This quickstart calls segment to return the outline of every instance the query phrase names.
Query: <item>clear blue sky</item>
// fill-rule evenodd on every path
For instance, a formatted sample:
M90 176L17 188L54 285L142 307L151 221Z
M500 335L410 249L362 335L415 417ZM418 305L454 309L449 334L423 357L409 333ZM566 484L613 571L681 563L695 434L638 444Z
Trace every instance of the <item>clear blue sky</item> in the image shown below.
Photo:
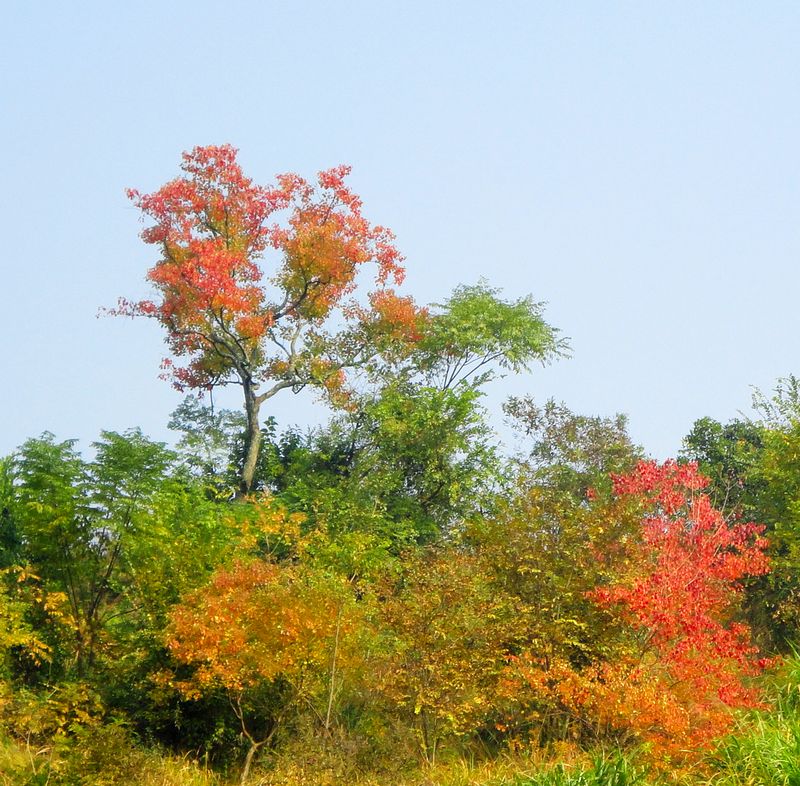
M779 376L799 371L800 138L800 5L792 2L337 2L32 2L8 1L0 28L0 101L3 373L0 388L0 455L46 429L88 444L102 430L137 426L158 439L169 439L166 421L181 397L157 378L163 338L154 323L96 318L97 307L148 294L143 275L153 261L152 249L140 243L138 215L124 197L125 186L151 191L176 174L181 151L198 144L232 142L249 174L262 183L287 169L307 174L347 161L370 218L393 227L407 259L407 286L421 302L443 299L456 284L486 278L512 298L529 293L548 303L547 317L571 339L574 357L525 377L495 383L488 401L494 412L507 393L560 398L580 413L628 413L633 437L659 458L675 454L693 421L704 414L725 420L748 408L751 384L769 390ZM282 423L307 419L297 402L285 397L275 408Z

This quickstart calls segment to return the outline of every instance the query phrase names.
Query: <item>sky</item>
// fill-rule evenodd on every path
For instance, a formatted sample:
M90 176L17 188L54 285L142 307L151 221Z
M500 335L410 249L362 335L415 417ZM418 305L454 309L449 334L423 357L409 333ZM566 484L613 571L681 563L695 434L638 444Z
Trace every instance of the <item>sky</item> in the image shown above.
M289 170L311 178L320 169L349 162L368 219L392 227L406 259L406 290L422 303L443 301L456 285L485 279L510 299L530 295L546 304L546 319L570 339L573 357L492 384L485 401L502 434L500 404L508 394L558 399L582 414L628 414L632 437L656 458L674 456L695 419L707 415L723 421L748 413L753 386L768 392L782 376L800 372L798 295L800 247L800 4L792 2L454 2L150 1L130 3L7 0L0 29L0 205L3 371L0 380L0 456L46 430L88 446L102 431L138 427L157 440L172 440L166 421L183 397L158 378L163 333L149 320L97 318L98 308L151 294L143 276L156 258L137 236L143 226L124 189L154 190L177 174L181 152L197 145L233 143L247 174L262 184ZM283 425L321 422L325 413L288 393L269 410Z

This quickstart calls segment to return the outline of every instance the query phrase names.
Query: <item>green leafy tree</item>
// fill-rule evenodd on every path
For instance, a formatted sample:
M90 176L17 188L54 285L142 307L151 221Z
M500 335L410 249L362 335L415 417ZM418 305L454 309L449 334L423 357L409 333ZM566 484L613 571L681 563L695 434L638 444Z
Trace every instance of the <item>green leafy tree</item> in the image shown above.
M48 591L64 593L72 634L70 642L58 642L64 646L63 657L71 659L80 672L93 657L102 605L101 600L108 591L102 580L106 565L105 557L95 541L96 528L92 524L93 513L88 495L88 469L76 451L74 441L56 442L53 434L45 434L42 438L28 440L22 447L14 460L15 487L11 510L22 544L20 557L42 580ZM100 532L101 541L105 541L106 535Z
M770 542L769 552L773 571L758 585L751 606L757 604L770 615L765 623L771 631L776 644L782 649L796 645L800 638L800 540L800 420L785 425L782 429L768 429L763 434L763 447L752 473L761 489L758 499L757 515L768 526L767 535Z
M681 453L683 458L697 462L701 470L710 480L710 493L717 507L725 511L734 512L749 518L759 518L758 501L763 489L763 483L757 476L756 469L763 447L765 429L763 425L752 421L736 419L724 424L707 417L696 420L691 431L684 440L684 447Z
M201 488L174 472L175 455L161 444L148 440L136 429L122 434L106 431L95 445L95 458L87 463L77 452L74 441L57 442L51 434L25 442L14 459L12 497L10 507L20 542L18 559L40 578L46 590L64 594L71 633L70 642L63 642L66 668L82 674L93 668L99 651L111 646L110 631L140 626L148 619L163 618L167 607L176 601L186 585L207 573L224 540L216 510L205 499Z
M328 457L324 475L293 471L295 481L285 490L303 505L313 500L312 517L322 513L331 531L341 533L358 529L387 537L397 550L410 543L434 540L476 511L490 498L493 483L500 475L499 461L491 444L491 432L478 405L479 393L470 387L443 390L427 387L408 388L397 385L385 388L353 417L339 423L316 443L320 453ZM361 508L362 514L353 516L353 506ZM309 489L310 480L319 485Z
M479 387L499 373L527 371L534 362L545 362L567 352L567 342L542 318L543 307L529 296L515 301L505 301L499 298L499 290L490 287L483 281L476 285L458 287L446 302L434 306L425 331L411 356L412 369L424 376L428 385L444 391L464 382Z
M519 458L519 466L529 483L569 494L579 501L584 500L589 490L610 490L611 475L629 471L643 455L642 449L632 442L627 432L627 418L619 414L612 418L580 415L572 412L564 404L549 400L542 406L537 405L531 396L512 398L504 405L505 412L515 427L523 433L526 439L525 448Z

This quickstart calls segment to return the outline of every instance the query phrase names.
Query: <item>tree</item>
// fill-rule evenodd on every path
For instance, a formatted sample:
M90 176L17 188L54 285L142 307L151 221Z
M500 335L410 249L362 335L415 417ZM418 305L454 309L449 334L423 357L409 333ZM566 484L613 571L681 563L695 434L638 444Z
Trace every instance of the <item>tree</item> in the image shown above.
M754 469L757 465L763 448L765 426L751 421L734 419L724 425L707 416L694 422L691 432L684 438L684 448L681 455L688 460L697 462L701 470L710 479L709 492L718 508L744 516L759 516L757 500L764 490L755 476Z
M14 458L9 508L18 543L15 561L39 578L44 592L62 594L69 639L59 634L65 669L87 674L95 668L97 656L115 644L110 639L128 635L132 627L141 638L144 628L165 621L166 610L182 592L200 582L210 570L208 563L220 558L228 538L219 522L219 512L204 497L202 488L173 471L175 455L161 444L148 440L137 429L121 434L106 431L95 445L96 459L87 462L79 455L72 440L59 442L50 434L25 442Z
M593 710L610 725L629 728L665 752L679 753L702 748L726 731L732 723L730 708L758 706L758 694L747 682L762 670L747 626L735 620L744 577L764 574L769 571L763 525L726 521L702 489L709 483L692 464L642 462L629 474L615 478L615 495L643 505L642 539L632 553L629 572L591 594L601 607L613 610L630 625L634 645L629 658L623 658L599 671Z
M319 173L316 187L294 173L278 176L276 187L261 187L244 175L232 146L196 147L183 155L183 174L149 195L131 189L128 196L152 223L141 235L145 242L158 246L162 256L147 274L158 293L157 299L134 302L121 299L113 314L154 318L167 330L167 343L173 355L188 362L181 366L166 358L162 366L178 389L210 390L219 385L236 384L243 390L247 427L240 493L248 493L252 487L261 438L258 414L263 403L286 388L297 392L310 385L339 400L345 397L345 371L362 367L382 351L417 339L425 315L410 298L398 296L388 284L401 284L405 273L391 231L370 223L362 216L360 198L344 184L350 168L341 166ZM353 297L361 268L369 262L376 266L375 288L359 301ZM262 260L270 265L268 274L262 269ZM279 258L265 257L270 250Z
M648 742L657 757L682 760L700 751L733 724L731 709L758 706L758 695L751 682L763 666L750 639L749 628L737 620L743 578L767 572L763 526L726 521L702 491L707 482L692 464L640 462L628 473L614 477L613 491L556 518L559 535L571 519L584 520L585 545L576 539L574 525L564 533L572 537L549 548L545 539L539 550L550 553L555 570L519 548L519 535L510 527L507 542L496 539L483 547L509 591L541 610L533 616L529 642L513 652L502 693L519 703L512 719L527 718L543 727L542 734L551 736L546 724L560 721L561 731L585 738L610 737L620 741ZM581 608L581 602L593 605L595 610ZM529 538L531 552L538 546Z
M207 692L221 689L227 695L248 745L240 782L246 782L254 756L271 742L289 712L304 704L314 712L323 727L328 731L339 675L346 663L357 615L349 583L311 567L250 558L216 570L207 586L188 595L174 610L168 631L170 651L177 662L194 667L190 679L172 681L187 698L199 699Z
M770 553L773 571L751 589L751 605L756 612L761 611L759 620L768 627L774 647L784 651L796 648L800 635L800 419L796 419L779 428L766 428L762 434L762 447L749 473L750 485L760 490L756 500L759 517L767 524L767 535L770 541Z
M435 765L437 750L447 738L467 737L477 731L493 713L495 692L504 665L507 634L514 623L505 597L492 591L489 577L475 557L452 546L444 549L430 549L406 556L401 574L385 581L380 590L379 625L386 639L383 655L374 671L377 689L391 707L399 711L414 728L423 761Z
M610 476L631 470L643 454L641 448L633 444L627 432L627 418L619 413L613 418L579 415L551 399L540 408L529 395L521 398L513 397L504 404L504 412L531 442L528 455L520 457L520 469L530 484L569 494L579 501L583 501L590 489L595 493L602 487L610 489Z
M450 531L455 524L476 512L491 496L491 485L500 475L500 462L491 444L491 433L476 402L479 392L463 385L456 390L388 385L363 403L355 414L335 420L329 427L295 443L287 453L277 492L291 508L306 513L311 523L323 524L333 538L355 532L378 536L396 555L411 544L435 541Z
M533 361L546 362L569 351L567 343L542 317L542 304L536 302L529 296L508 302L498 298L499 292L482 281L475 286L458 286L444 304L434 304L424 330L410 359L411 371L422 377L427 386L445 390L464 384L477 388L494 377L499 369L516 373L528 370Z

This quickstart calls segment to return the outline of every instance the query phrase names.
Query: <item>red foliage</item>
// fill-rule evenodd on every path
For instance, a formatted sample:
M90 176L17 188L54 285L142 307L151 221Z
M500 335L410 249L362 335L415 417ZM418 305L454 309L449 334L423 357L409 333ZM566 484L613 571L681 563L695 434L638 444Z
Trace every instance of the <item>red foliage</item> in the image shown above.
M211 387L232 373L242 378L272 377L272 358L265 357L264 340L270 335L282 342L293 328L318 326L338 307L345 316L362 313L345 299L355 291L358 268L370 262L376 265L375 282L380 294L390 281L401 284L405 272L390 229L370 224L361 212L362 201L344 182L351 169L343 165L319 173L316 186L295 174L278 175L276 186L260 187L244 174L230 145L198 147L183 155L183 174L149 195L130 189L127 194L152 224L141 233L144 240L161 248L161 258L147 273L161 298L132 302L122 299L113 314L156 317L168 330L168 343L174 355L191 358L186 368L167 363L165 368L178 389ZM272 248L281 258L266 275L260 263ZM412 328L414 320L402 312L401 319ZM270 288L280 293L273 303ZM369 313L372 320L385 315Z
M750 523L728 523L701 490L708 483L693 464L641 462L630 475L614 477L614 490L618 497L630 497L648 507L630 575L590 593L600 606L617 611L639 635L640 651L626 663L619 663L598 684L617 683L629 706L617 719L663 747L694 748L704 745L727 729L732 720L728 708L758 706L758 693L747 685L747 678L756 675L765 664L755 658L756 648L751 644L749 627L733 620L741 579L769 571L762 526Z

